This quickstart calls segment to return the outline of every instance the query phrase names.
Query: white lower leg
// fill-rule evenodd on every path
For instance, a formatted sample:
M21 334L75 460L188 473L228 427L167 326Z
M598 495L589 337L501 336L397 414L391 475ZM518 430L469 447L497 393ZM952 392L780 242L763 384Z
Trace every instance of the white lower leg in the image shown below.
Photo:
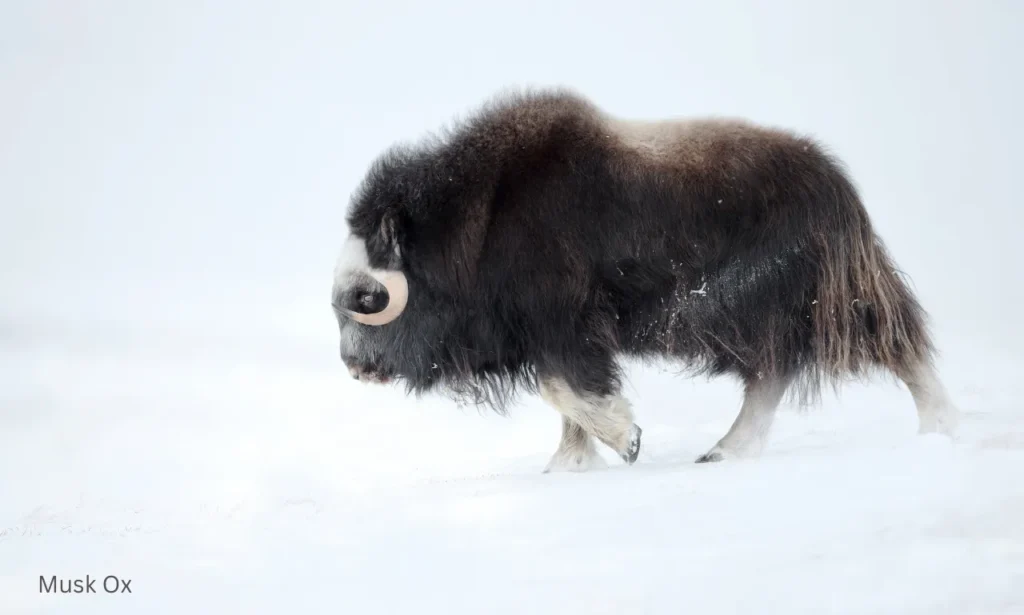
M718 461L731 458L752 457L759 455L762 451L766 442L780 402L789 383L789 379L766 381L759 380L748 383L740 412L729 430L709 452L699 458L698 462Z
M607 464L597 451L594 439L578 424L563 415L562 420L562 437L558 448L552 457L544 471L549 472L567 471L572 472L580 472L607 467Z
M541 380L540 387L542 397L572 423L582 428L585 433L596 438L614 450L629 464L635 461L639 451L641 430L633 422L633 415L629 402L620 396L582 396L573 391L564 380L557 378ZM563 422L563 442L565 437L565 431Z
M919 420L919 433L923 434L938 433L950 436L955 436L959 421L959 412L950 399L932 364L922 363L908 374L901 376L911 393L917 409Z

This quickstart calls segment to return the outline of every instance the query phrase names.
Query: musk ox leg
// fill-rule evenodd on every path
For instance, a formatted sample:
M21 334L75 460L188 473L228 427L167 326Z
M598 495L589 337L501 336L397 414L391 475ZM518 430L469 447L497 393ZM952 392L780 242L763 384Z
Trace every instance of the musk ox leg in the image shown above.
M952 402L934 367L929 362L924 361L902 370L898 375L904 382L910 391L917 409L919 421L919 433L923 435L935 433L955 437L959 421L959 412Z
M633 421L633 415L629 402L619 395L608 395L578 394L562 378L541 378L540 383L541 397L563 415L562 440L546 471L559 470L582 471L606 465L594 446L594 438L615 450L628 465L634 463L638 457L642 431Z
M744 398L739 414L728 431L711 450L697 459L697 463L716 462L729 459L756 456L760 454L765 444L780 402L792 378L757 379L753 378L746 381Z
M597 452L594 438L584 430L582 426L566 416L562 416L562 434L559 446L544 470L545 473L562 471L575 472L580 472L607 467L607 463Z

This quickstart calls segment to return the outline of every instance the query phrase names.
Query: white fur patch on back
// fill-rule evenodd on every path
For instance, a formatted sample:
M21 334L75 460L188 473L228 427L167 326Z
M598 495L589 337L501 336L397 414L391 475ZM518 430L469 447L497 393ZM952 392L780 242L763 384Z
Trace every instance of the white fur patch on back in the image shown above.
M686 118L662 120L629 120L605 115L605 122L611 132L627 147L643 154L654 162L700 165L704 164L706 156L721 142L736 143L745 138L763 134L767 131L743 119L710 117L702 118Z

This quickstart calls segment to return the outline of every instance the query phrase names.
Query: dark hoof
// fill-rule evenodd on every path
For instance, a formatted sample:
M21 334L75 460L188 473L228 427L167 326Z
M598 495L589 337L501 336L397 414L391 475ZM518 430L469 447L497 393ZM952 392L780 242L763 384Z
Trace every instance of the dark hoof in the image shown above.
M637 460L641 446L642 429L634 423L631 428L629 445L626 453L621 454L621 458L628 464L631 465Z
M713 451L705 454L699 457L696 461L696 463L710 463L719 462L723 460L723 455L719 452Z

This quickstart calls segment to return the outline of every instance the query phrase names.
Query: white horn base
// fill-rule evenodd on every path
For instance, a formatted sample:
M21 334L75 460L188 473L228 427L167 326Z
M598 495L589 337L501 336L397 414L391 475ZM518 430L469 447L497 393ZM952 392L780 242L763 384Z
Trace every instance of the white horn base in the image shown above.
M346 310L346 315L353 320L364 325L375 326L380 326L390 323L400 316L407 304L408 298L408 286L406 276L401 271L370 271L370 275L384 286L389 296L389 302L383 311L372 314L365 314Z

